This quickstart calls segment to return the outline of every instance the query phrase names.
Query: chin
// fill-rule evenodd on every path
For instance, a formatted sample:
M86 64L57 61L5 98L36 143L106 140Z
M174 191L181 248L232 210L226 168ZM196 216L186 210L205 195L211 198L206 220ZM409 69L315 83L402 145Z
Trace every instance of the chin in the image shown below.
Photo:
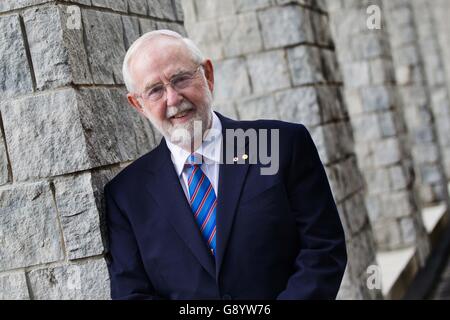
M191 149L192 144L197 141L201 143L203 135L205 131L205 122L200 119L196 118L186 123L173 126L172 125L168 131L168 135L167 136L170 141L175 144L185 149ZM194 130L194 121L201 121L202 125L201 130Z

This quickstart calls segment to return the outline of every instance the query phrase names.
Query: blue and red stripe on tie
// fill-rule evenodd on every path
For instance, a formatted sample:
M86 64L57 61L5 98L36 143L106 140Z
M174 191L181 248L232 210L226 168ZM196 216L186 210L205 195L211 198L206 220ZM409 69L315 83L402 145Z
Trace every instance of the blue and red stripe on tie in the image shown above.
M214 189L210 181L201 169L199 164L195 164L194 157L192 154L189 159L191 166L188 176L188 184L190 204L197 224L201 232L203 238L210 248L213 255L215 255L216 245L216 211L217 201Z

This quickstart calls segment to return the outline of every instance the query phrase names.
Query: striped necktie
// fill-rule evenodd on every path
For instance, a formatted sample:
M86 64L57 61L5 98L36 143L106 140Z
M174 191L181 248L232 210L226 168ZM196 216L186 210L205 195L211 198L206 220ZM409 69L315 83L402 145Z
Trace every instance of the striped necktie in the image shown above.
M215 191L210 181L200 168L201 164L195 161L195 155L191 154L187 162L188 167L188 184L190 205L192 209L196 222L201 232L203 238L210 249L212 254L215 255L216 247L216 209L217 203Z

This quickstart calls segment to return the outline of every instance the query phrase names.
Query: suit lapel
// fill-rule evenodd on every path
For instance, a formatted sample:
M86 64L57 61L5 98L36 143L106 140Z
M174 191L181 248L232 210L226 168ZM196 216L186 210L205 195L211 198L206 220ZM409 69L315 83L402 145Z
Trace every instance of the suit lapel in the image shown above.
M152 174L146 180L146 184L148 191L158 204L160 208L161 215L166 217L172 225L180 237L186 244L204 268L215 278L215 273L214 260L201 236L200 230L196 224L191 210L170 157L170 152L166 144L164 138L158 147L157 154L157 158L153 166Z
M217 234L215 263L195 221L191 209L181 186L170 156L170 152L163 138L159 146L154 150L156 159L148 170L150 174L146 181L147 190L160 207L161 215L166 217L178 234L201 264L213 277L218 278L223 261L230 235L235 214L240 195L245 179L249 164L225 163L227 144L233 141L226 142L226 129L234 129L241 128L238 121L234 121L216 112L221 121L223 141L222 146L222 161L220 165L216 214L216 222ZM234 147L233 156L240 155ZM244 147L247 152L248 142L247 140Z
M233 150L233 157L242 155L236 150L236 146L233 148L226 148L227 144L232 144L234 141L227 141L226 136L226 129L238 129L238 122L227 118L216 112L221 121L223 142L222 145L222 162L220 166L219 173L218 201L216 214L216 226L217 230L216 245L216 279L219 279L219 275L228 243L239 198L245 179L249 164L226 163L225 161L227 158L226 150ZM248 140L245 145L247 151Z

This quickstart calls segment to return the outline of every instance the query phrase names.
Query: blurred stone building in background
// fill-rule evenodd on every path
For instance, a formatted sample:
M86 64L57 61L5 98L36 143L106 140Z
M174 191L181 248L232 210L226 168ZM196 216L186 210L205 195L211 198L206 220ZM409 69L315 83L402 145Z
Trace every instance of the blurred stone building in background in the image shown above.
M151 29L172 29L192 38L213 62L216 80L214 109L235 119L278 119L305 124L312 136L326 170L345 230L349 257L338 299L396 299L404 297L443 239L448 219L448 180L450 176L450 34L449 29L450 1L442 0L118 0L5 0L0 2L0 260L0 299L109 299L109 282L105 259L103 185L132 161L155 147L162 137L127 105L120 65L127 49L136 38Z

